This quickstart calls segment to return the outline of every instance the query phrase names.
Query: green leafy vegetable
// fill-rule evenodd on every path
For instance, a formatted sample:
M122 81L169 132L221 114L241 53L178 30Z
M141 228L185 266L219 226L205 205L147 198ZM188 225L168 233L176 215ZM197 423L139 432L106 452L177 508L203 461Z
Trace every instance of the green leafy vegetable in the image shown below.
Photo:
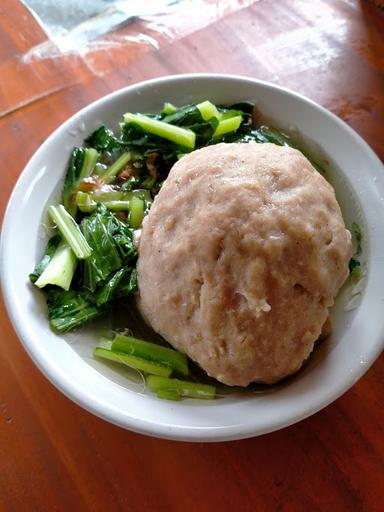
M137 272L136 268L128 270L123 276L117 287L114 295L118 298L124 297L130 294L135 292L137 289Z
M155 184L156 182L156 177L152 176L148 176L141 184L141 186L142 188L151 190Z
M356 244L355 256L357 257L361 255L362 249L362 244L363 236L362 231L359 225L355 222L353 222L352 225L352 232L355 238Z
M356 281L360 280L362 276L362 271L360 261L354 258L351 258L349 262L349 266L350 276Z
M52 258L55 253L56 249L59 244L61 240L61 235L54 235L48 242L44 256L41 260L36 266L33 272L29 276L30 281L34 284L40 276L44 271L48 265Z
M86 260L84 268L84 286L94 293L98 284L102 281L106 280L111 273L117 270L122 266L122 262L117 245L113 237L115 221L115 218L104 208L99 207L98 211L92 215L84 218L81 224L81 230L87 242L92 250L89 258Z
M96 306L93 301L91 294L85 291L79 292L75 290L66 291L58 289L49 289L47 297L48 315L51 326L55 332L63 333L75 328L96 317L103 313L103 309Z
M225 106L219 107L222 109L236 110L241 112L244 114L252 115L255 109L255 103L250 101L242 101L236 103Z
M118 140L114 135L112 131L104 126L101 126L91 134L85 141L90 147L94 148L99 151L111 151L115 149L120 149L123 145L122 141Z
M362 252L362 246L363 234L361 229L359 225L355 222L353 222L351 228L352 232L355 242L355 251L354 256L350 259L349 266L350 275L354 281L358 281L362 278L363 274L360 261L358 259Z
M115 272L97 292L96 301L97 307L110 301L118 296L120 297L128 294L133 292L136 288L136 282L131 282L131 276L134 271L136 276L136 270L128 267L124 267L126 268L121 268ZM129 282L129 284L126 290L125 288Z
M140 187L141 186L144 188L152 188L152 187L156 181L155 177L154 181L150 187L146 187L144 186L144 182L142 184L141 179L139 176L131 176L128 180L121 185L121 190L125 192L134 190L135 189ZM147 179L151 179L154 177L148 177L144 178L144 181Z
M203 121L201 113L196 105L186 105L175 110L170 114L166 116L161 118L161 122L179 126L189 126Z

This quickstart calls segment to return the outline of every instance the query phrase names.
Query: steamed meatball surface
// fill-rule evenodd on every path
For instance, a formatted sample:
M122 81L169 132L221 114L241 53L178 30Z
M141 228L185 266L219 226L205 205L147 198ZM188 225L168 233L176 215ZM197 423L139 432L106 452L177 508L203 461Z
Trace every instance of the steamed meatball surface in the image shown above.
M300 152L294 149L270 144L217 144L189 153L175 164L144 221L139 247L138 271L139 307L149 324L177 349L185 353L195 361L211 376L226 384L245 386L252 382L273 383L298 370L311 353L339 289L348 275L348 264L351 254L351 236L345 226L333 189Z

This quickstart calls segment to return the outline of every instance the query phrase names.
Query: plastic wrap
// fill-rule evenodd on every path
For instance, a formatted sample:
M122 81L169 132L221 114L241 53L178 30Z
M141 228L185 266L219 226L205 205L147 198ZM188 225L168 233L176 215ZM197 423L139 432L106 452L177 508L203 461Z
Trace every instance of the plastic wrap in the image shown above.
M202 28L228 14L252 4L256 0L150 0L139 2L132 0L22 0L12 12L5 13L20 29L18 35L23 52L16 52L0 64L0 117L53 93L95 76L102 76L122 66L126 67L144 53L161 47Z

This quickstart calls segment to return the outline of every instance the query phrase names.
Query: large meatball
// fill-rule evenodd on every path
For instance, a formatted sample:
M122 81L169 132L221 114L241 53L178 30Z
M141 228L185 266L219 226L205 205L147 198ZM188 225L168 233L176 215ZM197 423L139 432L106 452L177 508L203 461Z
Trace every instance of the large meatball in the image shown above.
M211 376L226 384L245 386L252 382L273 383L298 370L311 353L339 289L348 276L348 264L351 254L351 236L345 226L333 189L302 154L295 149L268 144L218 144L195 151L179 160L172 169L144 222L139 248L138 272L139 306L149 324L177 349L185 353L195 361Z

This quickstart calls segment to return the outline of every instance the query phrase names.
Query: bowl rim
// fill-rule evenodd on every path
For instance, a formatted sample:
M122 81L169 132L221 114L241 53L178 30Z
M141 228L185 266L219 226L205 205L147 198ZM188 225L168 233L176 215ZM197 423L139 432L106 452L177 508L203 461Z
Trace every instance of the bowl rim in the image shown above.
M147 421L133 416L128 417L120 414L112 408L106 412L104 404L89 396L66 378L65 373L58 372L46 356L29 342L28 331L21 318L18 317L12 305L12 293L11 280L6 271L8 264L8 256L6 252L7 239L12 235L12 218L15 198L17 191L22 185L28 169L32 169L37 155L44 151L61 132L91 111L137 89L150 86L155 86L164 82L174 82L186 80L199 80L240 81L280 91L304 102L331 117L336 124L350 135L376 166L383 167L381 161L367 143L349 126L334 114L312 100L287 88L272 83L241 75L214 73L192 73L171 75L138 82L110 93L90 103L59 125L33 154L18 178L9 199L4 216L0 242L0 274L5 305L8 315L19 339L32 360L49 381L66 396L88 411L114 424L136 432L166 439L190 441L224 441L246 438L274 431L290 425L310 416L334 401L352 386L367 370L379 355L384 345L384 324L381 330L382 344L377 343L376 350L372 352L368 361L335 388L333 395L324 397L299 415L289 419L283 418L271 427L259 428L255 425L248 425L240 429L236 426L201 428L195 427L175 426L170 430L169 425Z

